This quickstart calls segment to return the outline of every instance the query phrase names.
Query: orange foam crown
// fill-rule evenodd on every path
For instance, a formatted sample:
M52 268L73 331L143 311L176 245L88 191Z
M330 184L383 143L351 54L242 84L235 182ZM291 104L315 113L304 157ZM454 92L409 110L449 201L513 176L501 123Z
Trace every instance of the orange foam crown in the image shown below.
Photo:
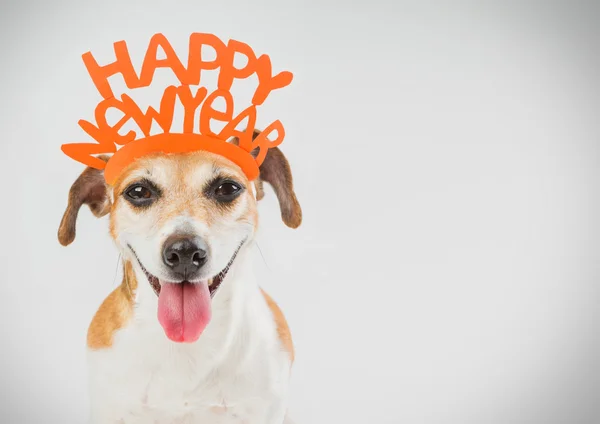
M256 121L256 108L261 105L272 91L285 87L291 83L293 75L286 70L273 76L270 57L264 54L257 57L249 45L232 39L226 44L213 34L194 33L190 36L187 68L181 61L164 35L159 33L152 37L145 55L139 76L133 67L126 43L122 41L114 43L116 61L101 67L90 52L83 54L82 58L90 76L103 99L95 108L95 124L85 120L79 120L80 127L98 143L74 143L62 145L62 151L71 158L96 169L104 169L105 178L108 184L113 184L123 169L138 158L151 153L182 153L200 150L206 150L226 157L238 165L251 181L259 175L259 167L265 159L268 149L280 145L286 135L280 120L273 121L253 140L253 134ZM164 90L158 111L150 106L144 113L129 95L122 94L120 99L116 98L108 81L109 77L120 73L128 89L149 87L157 68L171 68L181 85L168 87ZM234 117L233 99L230 90L234 80L247 78L256 74L258 84L250 106ZM189 85L200 85L202 70L219 70L218 88L209 94L205 87L199 87L194 95ZM171 132L176 99L180 101L184 111L182 132ZM118 132L129 120L133 120L143 134L141 138L132 130L123 135ZM124 116L113 125L108 123L106 115L110 108L118 109ZM214 60L204 61L201 54L203 46L211 46L217 54ZM211 119L226 123L218 135L210 130ZM237 53L247 57L247 64L241 68L234 67L234 58ZM225 101L225 111L217 110L212 105L220 98ZM159 125L163 133L150 135L153 120ZM194 119L199 107L199 133L194 133ZM93 155L113 153L107 163ZM238 125L248 119L245 130L237 130ZM159 47L163 50L165 59L157 59ZM238 145L227 142L232 137L239 137ZM258 148L256 158L249 153ZM277 136L272 140L267 137L274 132Z

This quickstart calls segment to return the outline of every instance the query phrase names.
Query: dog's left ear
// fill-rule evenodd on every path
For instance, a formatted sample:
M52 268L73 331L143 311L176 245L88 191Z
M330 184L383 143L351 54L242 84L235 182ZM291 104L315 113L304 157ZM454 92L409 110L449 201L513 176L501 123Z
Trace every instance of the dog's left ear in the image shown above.
M103 217L110 211L111 205L108 188L104 176L105 171L87 167L70 188L68 199L68 204L61 221L58 232L58 240L64 246L71 244L75 238L77 217L80 209L84 204L88 205L93 214L97 217ZM110 157L104 156L99 156L103 161L107 162Z
M264 196L263 182L269 183L273 188L279 202L283 222L289 227L294 229L299 227L302 221L302 210L293 188L293 180L290 166L288 161L282 152L278 147L270 148L263 162L260 167L260 175L254 182L257 194L257 200L261 200ZM253 134L253 140L260 134L260 131L255 130ZM250 153L255 157L258 153L258 148ZM231 142L238 145L239 140L235 137Z

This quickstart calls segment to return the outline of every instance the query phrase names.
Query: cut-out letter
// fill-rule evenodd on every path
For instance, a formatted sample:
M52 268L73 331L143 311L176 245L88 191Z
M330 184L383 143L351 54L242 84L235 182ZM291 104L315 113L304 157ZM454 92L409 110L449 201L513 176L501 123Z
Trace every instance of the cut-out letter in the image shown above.
M206 99L200 113L200 133L213 137L218 137L215 133L210 130L210 120L213 119L224 122L228 122L232 119L233 111L233 97L229 91L217 90L210 94ZM213 106L213 104L219 97L223 98L226 104L225 111L216 110Z
M145 57L140 75L140 85L145 88L151 84L156 68L170 68L178 79L181 84L189 84L190 79L188 73L169 42L164 35L159 33L154 35L151 40ZM165 53L166 59L157 59L158 49L159 45Z
M197 88L196 95L192 95L192 94L189 86L179 86L177 90L179 98L184 108L184 112L183 133L192 133L194 129L194 119L196 111L207 95L207 89L204 87Z
M244 43L233 40L229 40L219 75L218 86L220 90L230 90L233 83L234 79L244 79L250 77L255 72L256 62L256 57L250 46ZM246 57L248 62L243 68L239 69L235 67L234 62L236 53L242 54Z
M125 83L129 89L138 88L140 85L138 77L132 63L125 41L114 42L114 50L116 58L115 62L109 64L101 67L90 52L88 52L82 55L83 60L89 74L102 97L106 99L114 96L112 89L108 81L108 78L119 73L122 75Z
M190 78L189 85L199 85L201 80L201 70L212 70L217 69L220 65L226 49L226 45L217 37L215 35L203 33L193 33L190 37L190 42L188 60L188 74ZM204 45L212 47L216 53L216 58L212 61L204 61L202 58L202 48Z

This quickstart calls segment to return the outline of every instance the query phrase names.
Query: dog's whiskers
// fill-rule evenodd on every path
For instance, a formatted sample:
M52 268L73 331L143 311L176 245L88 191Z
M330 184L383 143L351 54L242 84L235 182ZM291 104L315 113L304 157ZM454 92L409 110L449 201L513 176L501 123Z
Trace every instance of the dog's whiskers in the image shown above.
M270 272L271 270L263 254L262 249L261 251L259 244L258 246L258 242L255 242L255 244L260 254L262 259L265 264L265 265Z
M116 285L117 277L119 269L119 264L121 263L122 255L123 254L119 253L116 266L115 268L115 272L113 280L113 286Z

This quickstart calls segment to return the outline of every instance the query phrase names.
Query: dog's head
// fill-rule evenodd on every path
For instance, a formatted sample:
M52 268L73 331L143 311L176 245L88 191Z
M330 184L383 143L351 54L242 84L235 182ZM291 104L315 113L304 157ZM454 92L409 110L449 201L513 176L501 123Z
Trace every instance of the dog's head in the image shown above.
M107 185L102 171L87 167L70 188L68 205L59 228L58 235L60 243L66 246L74 240L78 211L85 203L98 218L110 213L110 233L123 255L142 271L159 297L159 319L169 338L178 341L192 341L198 338L210 318L210 299L221 283L241 247L253 239L258 225L257 203L263 196L263 180L272 186L278 198L284 223L293 228L299 227L302 218L301 209L294 192L291 171L287 160L278 148L272 148L260 168L260 178L250 183L240 168L225 157L202 151L184 154L154 155L141 158L130 165L112 186Z

